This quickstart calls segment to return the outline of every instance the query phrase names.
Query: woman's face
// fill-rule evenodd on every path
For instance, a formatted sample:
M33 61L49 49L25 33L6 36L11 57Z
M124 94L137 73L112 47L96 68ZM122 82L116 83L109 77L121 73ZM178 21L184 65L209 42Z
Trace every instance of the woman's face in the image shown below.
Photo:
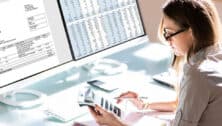
M169 43L173 50L175 54L175 55L179 56L183 56L187 54L193 43L192 30L190 28L186 29L180 28L173 20L166 16L164 16L163 19L163 34L167 42Z

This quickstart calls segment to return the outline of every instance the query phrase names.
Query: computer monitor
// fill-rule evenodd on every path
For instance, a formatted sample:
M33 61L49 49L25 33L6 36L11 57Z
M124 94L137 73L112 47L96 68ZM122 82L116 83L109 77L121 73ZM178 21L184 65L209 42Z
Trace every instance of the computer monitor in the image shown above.
M18 0L4 0L0 2L0 14L1 18L0 23L0 92L4 92L14 88L16 89L28 83L33 83L33 79L38 73L46 71L55 67L72 61L72 57L65 31L62 21L60 13L57 2L54 0ZM47 77L46 75L43 76Z
M88 62L114 53L114 52L122 50L131 46L139 45L140 42L144 42L144 40L147 40L147 35L146 37L138 6L137 0L58 0L61 12L69 41L71 46L72 56L76 63L80 64Z
M91 61L108 55L139 44L147 41L147 37L145 33L139 10L137 0L27 0L4 0L0 2L0 17L1 15L0 25L0 92L4 92L9 90L13 90L47 77L51 74L55 74L57 69L63 69L67 64L76 65L82 65Z

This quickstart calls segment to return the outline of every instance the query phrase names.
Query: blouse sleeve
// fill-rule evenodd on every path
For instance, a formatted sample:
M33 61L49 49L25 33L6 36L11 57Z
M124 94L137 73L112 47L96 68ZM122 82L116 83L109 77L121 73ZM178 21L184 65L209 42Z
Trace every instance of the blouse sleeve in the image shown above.
M179 103L175 119L174 126L197 126L200 119L208 104L209 98L209 90L207 87L207 80L203 72L202 74L199 69L191 69L186 75L182 81L180 90L179 99Z

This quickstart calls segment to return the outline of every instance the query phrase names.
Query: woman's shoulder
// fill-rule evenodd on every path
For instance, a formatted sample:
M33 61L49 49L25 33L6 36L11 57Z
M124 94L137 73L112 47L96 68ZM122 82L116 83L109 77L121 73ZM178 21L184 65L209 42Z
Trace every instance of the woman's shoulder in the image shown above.
M200 73L206 73L210 74L215 73L220 73L222 76L222 45L221 47L218 43L218 45L215 45L214 48L209 48L211 49L207 50L204 60L198 65L197 64L196 68Z
M213 46L211 46L209 47L204 50L202 50L195 55L191 58L191 62L187 63L184 70L188 69L189 70L193 72L203 74L203 73L220 72L222 75L222 46L221 44L217 44Z
M196 80L196 82L201 83L206 83L207 85L211 83L211 82L213 83L217 82L222 83L222 52L219 57L217 54L218 57L209 57L202 61L202 62L194 64L186 64L184 68L184 72L185 76L189 77L191 81L192 80Z
M184 89L189 89L194 91L198 89L200 89L203 91L211 92L215 92L215 90L220 90L220 92L222 88L220 89L216 89L218 83L222 83L222 75L221 71L219 74L215 68L208 65L209 64L208 61L205 62L205 61L198 65L186 65L188 66L185 70L183 78L182 78L180 86L181 86L181 90ZM186 87L188 88L185 88Z
M198 63L194 64L190 65L192 64L186 64L184 68L184 70L190 73L200 74L201 75L205 74L220 73L222 75L222 53L220 57L221 59L219 60L220 59L213 57L215 58L210 59L208 58ZM212 60L212 59L216 59L217 60Z

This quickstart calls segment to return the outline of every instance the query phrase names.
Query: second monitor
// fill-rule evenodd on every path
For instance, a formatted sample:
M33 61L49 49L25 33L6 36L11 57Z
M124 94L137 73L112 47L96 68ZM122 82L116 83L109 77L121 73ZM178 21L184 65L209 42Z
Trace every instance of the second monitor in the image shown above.
M93 60L98 59L98 54L100 58L116 51L121 51L120 47L125 48L129 48L129 45L133 45L138 44L142 41L141 37L145 35L145 33L138 6L137 0L58 0L58 4L59 4L67 34L70 43L70 47L72 51L72 55L74 60L80 62L84 62L89 59ZM140 40L134 40L140 38Z

